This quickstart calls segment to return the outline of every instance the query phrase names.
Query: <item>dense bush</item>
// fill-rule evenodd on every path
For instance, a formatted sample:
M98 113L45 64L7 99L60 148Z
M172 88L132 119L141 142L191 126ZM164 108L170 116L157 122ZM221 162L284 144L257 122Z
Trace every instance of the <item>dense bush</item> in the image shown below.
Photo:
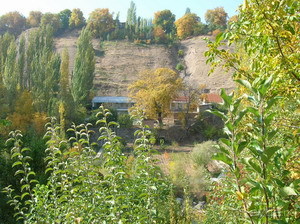
M132 128L133 126L133 121L130 115L128 114L120 114L122 115L118 116L118 122L120 126L120 127L127 128Z
M118 124L114 122L108 122L110 111L102 109L98 114L100 118L97 123L102 125L99 130L102 136L98 138L105 142L102 147L103 151L96 156L95 148L96 144L90 142L90 134L93 132L89 130L90 124L74 126L68 130L74 134L69 140L61 139L59 126L52 120L47 126L46 136L47 140L46 159L47 168L46 172L49 176L47 183L43 184L35 179L35 175L30 166L29 148L23 148L21 140L22 136L19 131L12 132L7 143L12 145L11 152L11 157L14 161L12 167L16 169L15 176L20 180L21 190L15 191L10 186L4 189L10 199L9 203L13 206L16 212L15 217L27 223L135 223L187 223L188 218L187 209L181 210L172 195L172 185L162 176L160 171L150 156L152 149L151 143L153 139L149 130L144 128L135 132L136 137L134 155L129 161L122 152L119 139L111 129Z
M185 67L184 66L183 64L179 63L176 65L176 70L181 71L183 71Z
M215 148L216 142L210 141L205 141L207 142L200 143L195 145L191 153L191 157L193 162L198 166L205 166L212 160L212 156L217 152L216 146Z

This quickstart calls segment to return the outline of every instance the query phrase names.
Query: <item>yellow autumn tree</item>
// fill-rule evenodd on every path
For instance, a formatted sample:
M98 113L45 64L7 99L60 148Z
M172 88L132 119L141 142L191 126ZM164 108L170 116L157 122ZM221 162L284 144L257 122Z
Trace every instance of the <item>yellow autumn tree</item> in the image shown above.
M45 130L45 126L47 122L47 114L43 112L38 112L34 113L32 122L34 130L35 130L36 134L40 135L41 136L43 135Z
M17 100L16 103L15 107L15 111L13 114L9 115L7 119L11 121L12 123L12 130L16 130L17 129L23 131L21 132L26 132L30 126L32 122L34 113L33 100L31 93L28 91L24 91Z
M69 21L69 27L72 29L76 28L80 28L80 27L84 26L85 22L85 17L84 19L83 13L79 8L75 8L74 10L73 8Z
M95 37L105 39L110 32L113 31L115 25L114 22L113 18L113 14L108 11L110 10L106 8L104 9L99 9L99 8L92 11L88 20L88 26L89 28L92 32Z
M194 35L195 30L198 28L200 22L200 18L195 14L193 13L189 13L187 14L186 14L175 22L175 24L177 31L177 35L179 38L180 39L184 39L193 35Z
M136 103L136 106L144 110L146 114L149 118L157 119L160 125L162 125L162 120L165 115L169 112L170 108L170 104L173 98L176 97L178 91L182 88L183 84L182 80L178 73L168 68L158 68L155 70L147 70L141 73L138 80L129 86L130 93L130 97L134 99Z

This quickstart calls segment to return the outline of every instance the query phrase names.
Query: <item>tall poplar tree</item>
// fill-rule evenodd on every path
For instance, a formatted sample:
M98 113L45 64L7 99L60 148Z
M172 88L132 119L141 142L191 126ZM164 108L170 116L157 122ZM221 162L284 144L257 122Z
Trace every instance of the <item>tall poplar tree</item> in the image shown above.
M66 98L68 93L69 87L69 54L67 49L65 48L62 53L62 56L60 70L60 95L62 100L65 101Z
M20 87L22 90L25 86L24 81L24 77L25 61L25 38L22 34L22 38L21 36L18 48L18 58L19 74L19 81Z
M131 0L130 7L127 12L126 28L128 37L129 39L133 39L135 35L135 30L137 21L136 12L136 6L134 2L132 1Z
M95 67L95 60L94 56L95 56L94 50L92 44L92 36L90 30L85 27L81 32L77 45L77 51L74 64L74 69L72 77L71 89L71 93L73 97L74 101L77 106L81 105L85 106L87 104L88 100L93 84L94 73Z
M9 102L12 103L14 97L15 97L19 80L18 65L16 62L17 61L16 56L17 58L17 47L14 41L10 43L10 45L7 52L7 57L5 62L5 66L3 76L3 82L8 92L8 94Z

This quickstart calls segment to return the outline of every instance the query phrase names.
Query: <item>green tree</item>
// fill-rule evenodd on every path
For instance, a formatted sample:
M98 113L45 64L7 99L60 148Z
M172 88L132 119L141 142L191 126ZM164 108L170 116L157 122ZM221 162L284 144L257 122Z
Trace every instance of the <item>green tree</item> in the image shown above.
M59 90L60 64L60 59L59 55L54 52L53 29L49 24L47 27L43 28L31 33L28 39L28 45L26 55L26 77L25 82L28 89L32 91L34 102L35 109L39 112L46 112L50 115L55 115L55 111L56 105L55 100Z
M53 32L55 33L60 29L62 24L61 25L61 21L60 18L58 14L48 13L46 13L42 16L41 21L41 27L47 27L45 26L49 25L53 28Z
M15 40L14 36L8 33L6 33L2 36L0 36L0 81L2 81L2 76L4 72L5 67L5 63L7 56L8 49L12 41L13 43Z
M69 70L69 54L67 49L65 48L62 53L61 59L60 72L60 92L59 90L60 96L59 95L60 100L59 105L60 122L62 129L62 133L66 132L65 131L65 127L67 122L71 120L75 116L72 116L73 100L70 91L70 86L69 79L70 75Z
M80 28L84 26L85 24L85 17L84 19L83 13L80 9L76 8L74 10L73 8L69 21L69 27L72 29L76 28Z
M74 101L77 105L86 105L90 96L90 93L93 86L93 82L95 65L95 60L94 56L95 56L94 50L92 44L92 35L89 29L85 27L81 32L77 45L77 50L75 58L73 75L72 76L71 91Z
M154 27L161 27L166 34L169 34L174 32L175 28L174 21L175 23L175 15L169 10L162 10L164 11L159 11L154 14L154 18L153 23Z
M141 73L138 80L129 86L130 95L135 101L138 107L145 110L146 114L151 118L157 119L160 125L162 125L162 120L165 115L169 112L171 100L176 96L178 91L182 88L182 80L179 75L179 74L172 70L167 68L159 68L152 71L146 71Z
M10 12L0 17L0 34L5 34L3 33L8 32L16 36L20 34L24 29L25 31L26 23L26 18L18 12L16 11L12 12Z
M19 84L21 89L24 89L25 85L24 81L25 71L25 60L26 54L25 43L26 41L24 36L23 34L20 38L18 49L18 57L19 75Z
M43 15L42 12L38 11L30 11L29 16L26 21L28 27L39 27L41 22L41 19Z
M191 12L190 8L188 7L187 7L185 12L185 16L186 14L190 14Z
M60 19L61 27L59 27L63 30L65 30L69 28L69 22L71 15L72 12L68 9L66 9L58 13L58 15Z
M69 54L67 49L65 48L62 53L62 59L60 69L60 90L61 98L65 100L68 94L69 86L69 75L70 77L69 70Z
M137 21L136 10L136 6L134 2L132 0L130 3L130 7L127 12L127 16L126 25L127 35L130 40L134 39L135 35L135 29Z
M105 8L107 9L97 9L92 12L89 17L87 25L90 30L95 37L103 39L106 39L107 35L114 29L114 23L113 16L109 11L109 9Z
M3 75L3 83L6 88L8 91L8 98L11 105L17 93L17 92L19 81L19 70L17 60L17 47L15 43L16 42L11 42L7 52L7 57L5 63L5 67Z

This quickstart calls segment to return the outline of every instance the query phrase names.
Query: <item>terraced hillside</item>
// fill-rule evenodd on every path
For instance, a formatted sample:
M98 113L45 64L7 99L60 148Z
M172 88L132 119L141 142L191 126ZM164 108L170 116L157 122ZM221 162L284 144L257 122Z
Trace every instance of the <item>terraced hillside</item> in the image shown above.
M95 95L102 96L128 96L127 86L135 80L139 72L148 69L153 69L161 67L175 68L178 62L177 51L176 47L170 48L160 45L140 45L123 41L113 41L100 43L100 40L93 40L96 57L96 64L94 85ZM223 70L217 69L214 74L208 77L209 66L205 64L205 58L203 54L206 50L206 44L202 37L197 37L181 42L180 49L184 49L184 63L186 66L186 73L181 75L189 82L195 85L203 84L214 93L221 88L232 89L234 85L229 74L225 74ZM70 57L70 71L74 66L74 59L76 51L76 42L79 35L79 31L73 31L55 40L57 51L60 52L65 48L69 49Z

